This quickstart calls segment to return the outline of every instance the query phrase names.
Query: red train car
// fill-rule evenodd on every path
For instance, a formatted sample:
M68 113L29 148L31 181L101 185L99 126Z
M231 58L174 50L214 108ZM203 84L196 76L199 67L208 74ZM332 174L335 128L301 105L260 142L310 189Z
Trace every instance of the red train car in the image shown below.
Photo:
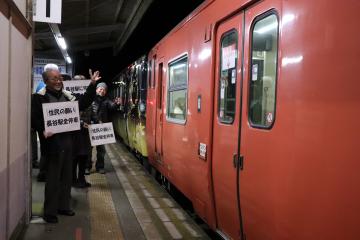
M294 0L265 0L261 1L239 0L210 0L205 2L156 45L148 55L149 73L147 109L147 138L149 161L156 169L189 198L199 216L226 238L233 239L264 240L268 239L281 240L360 239L360 154L359 150L360 82L356 73L360 57L360 35L358 30L360 1L350 0L344 2L323 0L312 1Z

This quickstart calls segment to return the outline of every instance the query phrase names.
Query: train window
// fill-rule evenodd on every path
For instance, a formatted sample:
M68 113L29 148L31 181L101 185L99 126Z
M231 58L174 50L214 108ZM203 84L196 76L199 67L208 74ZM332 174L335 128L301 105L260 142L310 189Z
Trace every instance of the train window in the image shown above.
M158 78L157 93L157 97L158 109L162 109L163 99L163 82L163 63L160 63L158 66Z
M237 49L237 40L238 36L236 31L232 31L227 33L222 37L221 42L221 47L220 51L221 56L220 61L219 91L218 111L218 115L220 122L228 124L232 124L234 120L235 113L236 107L236 81Z
M152 71L153 65L152 67L153 61L151 60L149 60L148 67L148 88L151 88L152 86Z
M187 93L188 71L188 57L183 57L169 64L169 83L168 92L167 111L167 115L168 119L172 120L179 123L184 123L186 119L187 107Z
M155 81L156 83L155 78L155 66L156 68L155 58L153 58L152 63L153 61L152 66L152 70L153 74L152 78L153 78L152 84L152 88L155 88Z
M264 128L271 128L273 124L275 116L276 81L277 75L278 40L278 20L276 14L271 14L261 18L254 23L252 30L252 43L251 62L249 92L249 119L250 123L253 127Z

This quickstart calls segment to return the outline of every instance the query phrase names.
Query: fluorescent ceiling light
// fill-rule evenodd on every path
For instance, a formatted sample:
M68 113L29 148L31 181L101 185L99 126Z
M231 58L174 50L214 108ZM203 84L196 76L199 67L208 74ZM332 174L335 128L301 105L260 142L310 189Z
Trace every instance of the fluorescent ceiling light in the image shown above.
M72 62L72 60L69 55L68 57L67 55L66 60L70 65Z
M288 65L290 64L294 64L299 63L303 60L303 56L301 55L293 57L284 57L282 60L282 65L283 67Z
M260 34L261 34L265 33L277 28L278 25L277 22L273 22L275 23L272 23L263 27L261 27L260 29L253 31Z
M58 43L60 47L64 50L68 49L67 48L67 45L64 38L62 37L58 37Z
M177 65L171 66L172 71L173 70L180 69L186 67L186 64L184 63L182 63Z

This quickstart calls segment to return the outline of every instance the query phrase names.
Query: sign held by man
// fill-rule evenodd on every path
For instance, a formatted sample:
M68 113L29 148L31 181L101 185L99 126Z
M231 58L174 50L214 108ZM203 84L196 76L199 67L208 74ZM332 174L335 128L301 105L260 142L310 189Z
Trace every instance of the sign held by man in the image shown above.
M45 132L56 133L66 132L71 131L80 130L79 106L77 101L66 101L68 102L44 103L43 104L43 112L44 120Z
M112 122L108 122L108 123L97 124L93 124L89 125L89 134L92 147L93 146L102 145L116 142Z

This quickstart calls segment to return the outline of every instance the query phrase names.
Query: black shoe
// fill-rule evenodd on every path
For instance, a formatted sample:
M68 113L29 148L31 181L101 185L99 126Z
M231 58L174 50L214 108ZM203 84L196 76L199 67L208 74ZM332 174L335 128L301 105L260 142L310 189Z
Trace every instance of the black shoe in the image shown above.
M39 173L37 176L37 181L40 182L45 182L46 180L46 174L44 173Z
M90 175L90 169L85 169L85 175Z
M77 188L84 188L91 187L91 184L87 182L84 180L85 181L80 181L76 183L74 187Z
M51 215L44 215L43 217L44 221L46 221L48 223L58 223L58 219L57 216Z
M38 169L39 167L39 163L37 161L33 161L35 162L32 162L32 168Z
M91 187L91 183L90 183L86 181L82 181L84 182L80 182L80 184L87 188L87 187Z
M71 185L73 187L77 187L78 183L77 181L73 181Z
M74 216L75 214L76 213L72 210L58 210L58 214L68 216Z

